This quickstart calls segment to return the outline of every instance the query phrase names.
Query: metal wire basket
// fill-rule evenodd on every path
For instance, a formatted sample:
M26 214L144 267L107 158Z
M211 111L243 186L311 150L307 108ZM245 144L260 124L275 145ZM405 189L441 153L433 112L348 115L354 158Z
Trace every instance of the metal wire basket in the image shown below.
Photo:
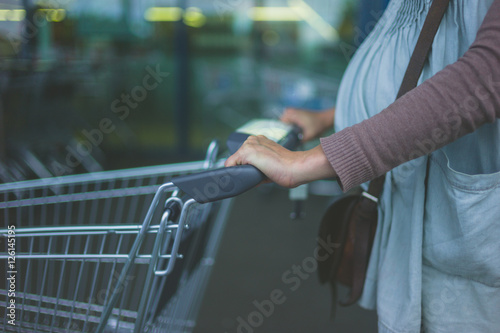
M172 177L211 168L216 165L217 145L212 143L205 161L51 178L0 185L0 219L7 228L0 231L0 235L7 251L0 254L0 268L7 273L7 278L0 282L0 304L6 304L0 310L1 323L6 331L29 332L141 332L167 326L169 314L165 309L191 308L193 303L171 305L175 291L165 291L170 287L167 278L174 270L174 264L182 255L179 251L186 239L190 237L188 228L192 230L199 229L214 215L227 213L229 205L214 204L194 205L195 200L183 198L175 185L168 182ZM193 318L187 318L188 310L183 310L185 322L180 327L192 327ZM213 255L216 245L216 240L210 238L209 245ZM173 288L179 287L178 279ZM218 234L221 229L219 217ZM210 260L204 262L210 267ZM161 313L162 319L155 318ZM179 275L186 277L185 271Z

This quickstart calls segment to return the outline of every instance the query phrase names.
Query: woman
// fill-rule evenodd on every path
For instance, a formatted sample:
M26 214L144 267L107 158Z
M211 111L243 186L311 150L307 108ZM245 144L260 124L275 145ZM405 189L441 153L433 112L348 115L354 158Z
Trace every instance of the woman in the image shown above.
M226 166L251 163L265 173L270 180L289 188L321 178L336 177L344 191L373 179L387 172L382 196L379 202L379 220L360 306L377 309L380 332L498 332L500 325L500 124L500 42L500 0L451 0L436 36L417 88L394 102L407 65L430 5L430 0L392 0L382 18L352 59L342 81L336 109L318 115L298 110L287 110L281 119L303 127L306 140L318 135L335 120L336 133L320 140L322 144L306 152L290 152L263 137L252 137L226 162Z

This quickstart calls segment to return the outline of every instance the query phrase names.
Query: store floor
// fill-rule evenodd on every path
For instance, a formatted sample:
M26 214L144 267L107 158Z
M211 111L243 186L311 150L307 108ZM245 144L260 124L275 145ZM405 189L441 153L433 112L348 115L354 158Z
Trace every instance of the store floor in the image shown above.
M328 203L328 198L315 196L309 197L304 209L306 215L303 220L290 220L289 215L293 205L288 199L288 191L268 185L261 189L255 189L235 199L222 239L194 332L199 333L282 333L306 333L325 332L354 333L376 333L376 314L356 306L346 308L338 307L335 323L330 320L331 299L328 287L319 284L312 260L320 218ZM300 271L293 269L301 266Z

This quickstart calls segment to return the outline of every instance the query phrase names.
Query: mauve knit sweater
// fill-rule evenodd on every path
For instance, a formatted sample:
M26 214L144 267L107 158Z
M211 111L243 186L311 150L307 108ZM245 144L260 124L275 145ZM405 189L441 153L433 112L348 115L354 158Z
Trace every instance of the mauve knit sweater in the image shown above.
M500 0L496 0L491 6L477 34L475 41L464 55L456 62L448 66L396 101L378 114L360 123L345 129L321 140L322 148L338 177L339 183L344 191L380 176L398 165L429 153L442 147L475 130L485 123L494 123L500 116Z

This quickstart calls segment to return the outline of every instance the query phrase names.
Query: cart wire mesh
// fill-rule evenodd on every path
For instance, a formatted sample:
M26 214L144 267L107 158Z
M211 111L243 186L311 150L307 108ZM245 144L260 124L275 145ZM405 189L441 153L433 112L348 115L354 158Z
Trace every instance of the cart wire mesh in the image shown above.
M183 258L180 249L187 251L184 244L188 238L193 238L191 230L202 229L205 223L221 207L219 203L199 205L192 199L180 197L178 189L169 181L172 177L211 168L222 163L216 161L217 145L212 142L204 161L51 178L0 185L0 219L7 228L0 231L2 246L0 267L14 280L3 279L0 283L0 310L1 323L6 331L25 332L140 332L154 329L154 324L162 322L156 318L161 312L166 319L169 314L161 311L172 297L167 278L171 277L176 259ZM15 305L14 317L11 310L13 301ZM189 274L184 270L179 276Z

